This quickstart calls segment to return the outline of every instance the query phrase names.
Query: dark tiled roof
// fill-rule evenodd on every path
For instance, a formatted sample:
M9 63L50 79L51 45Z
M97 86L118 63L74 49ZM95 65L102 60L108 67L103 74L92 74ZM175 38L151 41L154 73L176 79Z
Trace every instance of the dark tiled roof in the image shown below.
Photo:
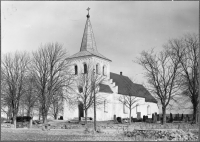
M109 59L97 52L87 51L81 51L67 58L68 59L76 58L80 57L89 56L96 56L102 58L106 60L111 61L110 59Z
M100 88L99 92L112 93L113 93L113 92L110 87L109 85L101 84L100 83Z
M113 73L110 72L110 78L113 79L113 80L118 87L118 93L123 95L127 95L130 94L134 96L139 97L145 98L146 103L147 102L150 102L157 103L156 99L155 99L143 85L137 84L132 82L128 77L121 75Z

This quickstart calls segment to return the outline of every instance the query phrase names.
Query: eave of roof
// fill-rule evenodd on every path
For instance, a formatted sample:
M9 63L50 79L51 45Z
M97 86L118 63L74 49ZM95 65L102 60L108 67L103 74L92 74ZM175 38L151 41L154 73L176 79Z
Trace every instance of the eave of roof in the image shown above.
M97 52L93 52L89 51L91 52L87 51L81 51L77 53L67 58L67 59L71 59L76 58L90 56L95 56L100 58L103 59L107 60L111 62L111 60L109 59Z

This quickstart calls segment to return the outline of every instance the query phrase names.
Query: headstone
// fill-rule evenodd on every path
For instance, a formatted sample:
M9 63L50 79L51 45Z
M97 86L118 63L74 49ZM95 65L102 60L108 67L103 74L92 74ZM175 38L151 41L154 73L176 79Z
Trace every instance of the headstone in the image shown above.
M184 116L182 112L181 121L183 121Z
M145 116L145 122L149 121L148 120L148 116Z
M152 114L152 121L154 124L154 114Z
M60 120L63 120L63 116L60 116Z
M170 114L170 121L172 124L173 120L173 116L171 112Z
M154 118L154 123L157 123L157 113L155 113Z
M114 122L118 121L116 119L116 115L114 115Z
M157 116L157 121L160 121L160 117L158 113Z
M145 122L145 115L143 115L143 122Z
M117 117L117 121L120 123L122 123L122 121L121 117Z
M141 119L141 112L137 112L137 119Z

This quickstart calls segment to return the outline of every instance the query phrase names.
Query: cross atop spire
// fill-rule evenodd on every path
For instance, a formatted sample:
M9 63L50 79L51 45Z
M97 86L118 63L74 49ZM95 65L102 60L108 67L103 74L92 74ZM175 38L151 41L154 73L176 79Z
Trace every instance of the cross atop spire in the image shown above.
M90 18L89 12L90 8L88 7L86 10L88 11L88 15L85 17Z
M95 40L93 32L92 27L89 16L89 12L90 8L88 6L87 11L88 9L88 13L85 27L82 40L81 47L80 51L90 51L97 52L97 49Z

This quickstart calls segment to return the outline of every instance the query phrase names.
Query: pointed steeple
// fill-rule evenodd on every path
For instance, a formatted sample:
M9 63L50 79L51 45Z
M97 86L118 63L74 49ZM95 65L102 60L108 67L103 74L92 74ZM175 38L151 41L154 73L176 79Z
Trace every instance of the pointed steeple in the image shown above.
M92 28L92 25L91 25L89 12L90 8L86 9L88 10L88 15L86 16L87 18L84 31L81 45L80 51L98 52L97 49L95 40Z
M97 49L95 40L91 24L90 19L90 17L89 12L90 8L86 9L88 10L87 18L85 27L82 40L81 47L79 52L67 58L70 59L82 57L91 56L95 56L100 58L111 62L111 60L100 54Z

